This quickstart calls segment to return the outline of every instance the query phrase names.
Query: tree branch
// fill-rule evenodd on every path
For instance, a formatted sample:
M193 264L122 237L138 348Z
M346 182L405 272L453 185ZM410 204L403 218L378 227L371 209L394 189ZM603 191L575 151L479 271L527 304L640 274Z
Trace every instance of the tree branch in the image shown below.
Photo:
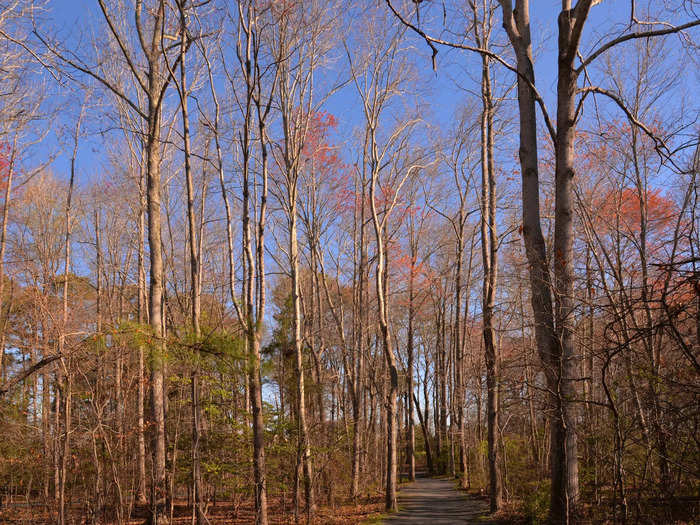
M91 77L99 82L106 87L126 103L145 120L148 120L146 114L130 99L120 90L110 82L103 77L87 68L87 66L82 65L67 57L55 49L34 29L33 33L46 47L46 48L60 60L74 69L83 73Z
M677 169L681 170L671 158L671 151L663 139L655 134L649 127L635 117L629 108L625 104L621 97L615 93L606 89L596 86L589 86L578 90L578 93L583 93L584 98L589 93L597 93L605 96L609 98L624 112L630 123L643 131L654 143L654 148L661 157L667 160Z
M117 32L115 27L108 13L103 0L98 0L104 18L125 59L129 68L143 91L147 93L147 88L132 60L120 36Z
M606 43L601 46L596 50L586 59L582 63L576 70L577 75L589 64L601 55L613 47L619 44L630 40L664 35L676 33L700 25L700 18L679 26L674 26L663 29L648 31L640 31L621 36Z
M59 353L45 357L27 369L13 377L13 378L5 382L0 388L0 398L4 397L10 390L25 379L44 367L61 358L63 355Z
M436 69L435 57L438 51L434 44L442 45L448 47L475 52L491 58L502 65L507 69L513 72L525 81L533 93L536 101L540 108L549 133L553 141L555 141L556 135L555 130L550 118L543 99L534 84L525 76L519 72L517 68L509 63L497 54L488 50L464 44L460 44L439 39L432 37L419 28L408 21L395 9L390 0L385 0L392 13L399 19L401 23L422 37L432 50L432 59L433 69Z

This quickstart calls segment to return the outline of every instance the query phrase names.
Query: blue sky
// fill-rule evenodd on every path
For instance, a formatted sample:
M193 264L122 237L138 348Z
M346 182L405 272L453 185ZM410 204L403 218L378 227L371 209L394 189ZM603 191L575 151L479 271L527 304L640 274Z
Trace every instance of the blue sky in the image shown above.
M468 85L478 74L478 57L468 52L440 48L437 59L437 71L432 71L429 47L415 34L407 33L406 38L416 49L415 62L421 82L421 102L428 105L433 115L432 120L440 127L449 126L455 112L470 97L464 91L457 88L456 84ZM555 111L556 67L556 21L562 2L555 0L532 0L531 5L532 31L535 54L537 84L553 119ZM89 34L96 29L92 21L100 20L96 0L50 0L46 18L51 20L49 26L60 35L72 39L81 38L85 45L89 40ZM586 26L582 48L586 54L601 35L624 29L629 20L629 2L621 0L606 0L593 8ZM347 138L357 123L355 117L361 118L360 112L348 111L356 102L352 85L332 97L327 104L327 110L335 114L340 120L339 133ZM83 139L79 160L81 176L99 169L102 136ZM58 174L67 170L67 154L59 155L54 165L54 169ZM496 76L512 81L512 74L495 68ZM503 39L498 12L496 40ZM698 73L688 79L690 86L698 87ZM440 23L442 7L435 15ZM91 125L93 133L98 129Z

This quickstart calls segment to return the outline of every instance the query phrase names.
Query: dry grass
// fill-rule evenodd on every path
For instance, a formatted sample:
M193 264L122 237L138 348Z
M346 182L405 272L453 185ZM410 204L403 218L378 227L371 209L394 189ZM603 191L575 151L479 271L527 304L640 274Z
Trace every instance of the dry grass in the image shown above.
M380 516L383 506L383 499L378 494L355 505L348 501L331 507L321 505L310 524L314 525L356 525ZM45 505L37 503L35 504L12 505L0 509L0 524L32 525L46 525L55 523L55 515L47 510ZM207 515L212 525L248 525L254 522L254 510L252 501L247 501L239 505L235 505L230 502L219 502L215 505L210 505L207 510ZM268 512L270 525L290 525L295 523L291 503L280 498L270 499ZM182 525L191 523L191 508L179 501L174 508L172 525ZM81 509L74 507L69 514L68 523L72 525L80 525L88 523L88 518ZM142 525L146 523L147 509L137 507L127 525ZM114 525L117 521L105 521L103 525Z

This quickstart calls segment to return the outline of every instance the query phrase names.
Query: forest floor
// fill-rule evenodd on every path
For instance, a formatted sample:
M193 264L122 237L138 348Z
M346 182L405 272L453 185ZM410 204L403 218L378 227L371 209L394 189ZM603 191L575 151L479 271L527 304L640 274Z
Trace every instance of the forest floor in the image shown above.
M383 498L379 495L373 495L357 505L347 502L330 506L320 506L309 525L356 525L370 519L373 524L384 508ZM0 524L33 525L54 525L57 521L55 513L47 510L45 505L38 503L15 503L4 505L0 499ZM249 525L254 522L255 515L252 502L246 501L237 504L226 502L220 502L215 505L209 505L207 513L211 525ZM289 502L273 497L269 500L268 516L270 525L293 525L295 522ZM183 502L174 506L172 525L190 525L192 521L191 516L191 508ZM91 522L91 517L78 505L74 505L68 509L68 524L82 524ZM138 508L133 510L131 519L125 521L129 525L145 525L147 512L146 508ZM108 517L100 518L101 523L113 525L118 522Z
M454 478L440 478L418 477L414 483L401 484L398 501L400 511L389 516L383 513L384 501L380 494L370 495L360 503L341 502L331 506L320 505L310 525L355 525L359 524L410 525L472 524L489 525L499 525L515 522L507 519L495 521L488 516L488 501L474 494L468 494L456 488ZM39 525L55 524L55 515L47 511L46 507L38 503L16 503L5 506L0 504L0 523L9 523ZM243 500L235 504L231 502L219 502L208 507L208 516L211 523L218 525L248 525L254 522L254 511L252 501ZM269 501L269 516L271 525L289 525L295 523L290 500L272 497ZM183 500L174 506L172 525L189 525L191 521L191 508ZM89 521L87 513L76 504L69 507L69 523L84 523ZM147 508L133 509L130 525L144 525ZM105 516L104 523L116 523Z
M401 487L398 500L399 511L384 519L381 523L385 525L410 525L427 524L431 525L448 524L493 524L497 523L488 519L488 502L475 496L466 494L456 488L454 480L447 478L438 478L418 477L415 482Z

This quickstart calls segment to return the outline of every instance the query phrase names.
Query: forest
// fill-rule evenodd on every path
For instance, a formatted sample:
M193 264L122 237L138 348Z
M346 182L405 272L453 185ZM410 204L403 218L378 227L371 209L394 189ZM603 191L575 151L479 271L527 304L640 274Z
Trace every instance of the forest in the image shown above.
M525 524L694 524L700 509L700 1L682 0L0 0L0 523L76 525L452 523ZM427 482L442 487L419 516L406 501L406 492ZM459 509L450 519L442 508L454 493Z

